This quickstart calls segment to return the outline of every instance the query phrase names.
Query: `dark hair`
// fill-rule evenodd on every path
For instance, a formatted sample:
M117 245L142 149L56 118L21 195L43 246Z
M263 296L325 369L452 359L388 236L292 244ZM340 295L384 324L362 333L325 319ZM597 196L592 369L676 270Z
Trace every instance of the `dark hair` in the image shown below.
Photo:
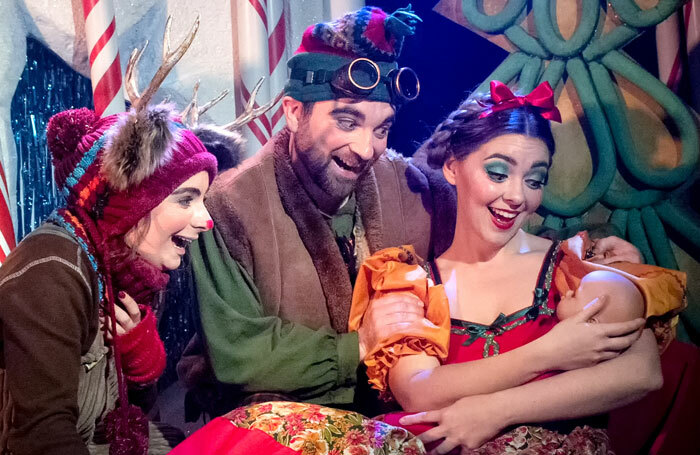
M302 103L302 113L305 117L306 116L310 115L313 109L315 102L313 101L307 101Z
M483 118L479 118L480 115L490 109L494 104L489 95L468 98L439 125L431 136L420 147L427 155L428 164L434 168L441 168L450 156L460 161L484 144L497 137L508 134L520 134L542 140L548 148L551 157L556 149L549 122L540 115L538 107L525 106L494 112Z

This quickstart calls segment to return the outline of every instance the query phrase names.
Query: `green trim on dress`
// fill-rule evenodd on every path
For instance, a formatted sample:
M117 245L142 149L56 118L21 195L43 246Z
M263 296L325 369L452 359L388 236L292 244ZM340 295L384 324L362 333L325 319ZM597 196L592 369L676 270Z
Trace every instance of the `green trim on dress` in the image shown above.
M534 292L533 301L531 305L508 315L502 313L490 324L483 324L451 318L451 333L458 335L466 335L470 337L461 345L468 346L480 338L486 339L483 352L483 358L499 355L500 346L496 338L504 333L514 329L527 322L534 321L541 315L552 316L556 310L547 305L554 271L560 251L560 242L554 242L550 248L543 263Z

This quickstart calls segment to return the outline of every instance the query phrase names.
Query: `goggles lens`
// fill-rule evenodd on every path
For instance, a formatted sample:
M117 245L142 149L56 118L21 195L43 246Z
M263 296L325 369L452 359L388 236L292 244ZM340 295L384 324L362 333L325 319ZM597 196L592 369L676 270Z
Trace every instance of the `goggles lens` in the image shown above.
M420 92L420 82L416 73L411 68L403 67L397 70L393 70L389 75L390 80L392 84L392 88L395 96L397 95L405 101L411 101L417 98Z
M349 64L337 70L331 81L332 87L341 93L348 95L367 95L380 83L380 69L376 63L366 58L359 58L354 60Z

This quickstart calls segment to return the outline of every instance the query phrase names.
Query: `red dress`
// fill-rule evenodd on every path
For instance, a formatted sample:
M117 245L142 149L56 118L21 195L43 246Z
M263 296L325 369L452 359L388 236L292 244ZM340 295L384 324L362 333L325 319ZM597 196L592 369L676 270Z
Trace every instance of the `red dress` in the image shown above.
M537 280L532 303L528 306L508 315L501 314L489 325L452 318L449 351L445 364L452 364L476 360L505 353L531 342L544 335L559 322L556 316L556 307L560 299L560 295L552 280L564 254L561 250L561 242L554 242L550 248L543 261ZM522 425L488 442L480 448L473 451L474 454L494 454L513 449L510 445L513 441L517 441L521 450L532 449L561 449L566 453L608 453L609 442L605 430L586 427L577 427L568 434L550 430L537 426L528 426ZM401 426L399 422L400 418L411 413L399 412L383 415L381 419L392 425ZM431 424L403 425L409 432L418 435L435 426ZM431 275L436 284L440 284L441 280L437 267L431 262ZM535 381L557 373L549 372L538 376ZM442 441L437 441L425 447L429 450L437 446Z
M545 257L539 273L532 303L528 306L508 315L502 313L489 325L481 324L452 318L449 353L445 364L451 364L460 363L488 357L507 352L535 340L548 332L558 321L555 314L556 307L560 297L552 283L552 279L562 255L560 245L557 241L551 247ZM431 263L432 276L436 283L442 283L436 267Z

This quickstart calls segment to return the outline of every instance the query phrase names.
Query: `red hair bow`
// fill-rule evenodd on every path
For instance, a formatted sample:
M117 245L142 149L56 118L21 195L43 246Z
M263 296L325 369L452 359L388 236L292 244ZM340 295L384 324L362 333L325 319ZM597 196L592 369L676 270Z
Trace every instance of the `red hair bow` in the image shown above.
M495 102L491 107L480 115L479 118L487 117L493 113L522 106L533 106L541 109L540 114L544 119L561 123L561 115L555 104L553 90L547 81L541 82L530 94L523 96L516 96L506 85L499 81L493 80L490 84L491 99Z

